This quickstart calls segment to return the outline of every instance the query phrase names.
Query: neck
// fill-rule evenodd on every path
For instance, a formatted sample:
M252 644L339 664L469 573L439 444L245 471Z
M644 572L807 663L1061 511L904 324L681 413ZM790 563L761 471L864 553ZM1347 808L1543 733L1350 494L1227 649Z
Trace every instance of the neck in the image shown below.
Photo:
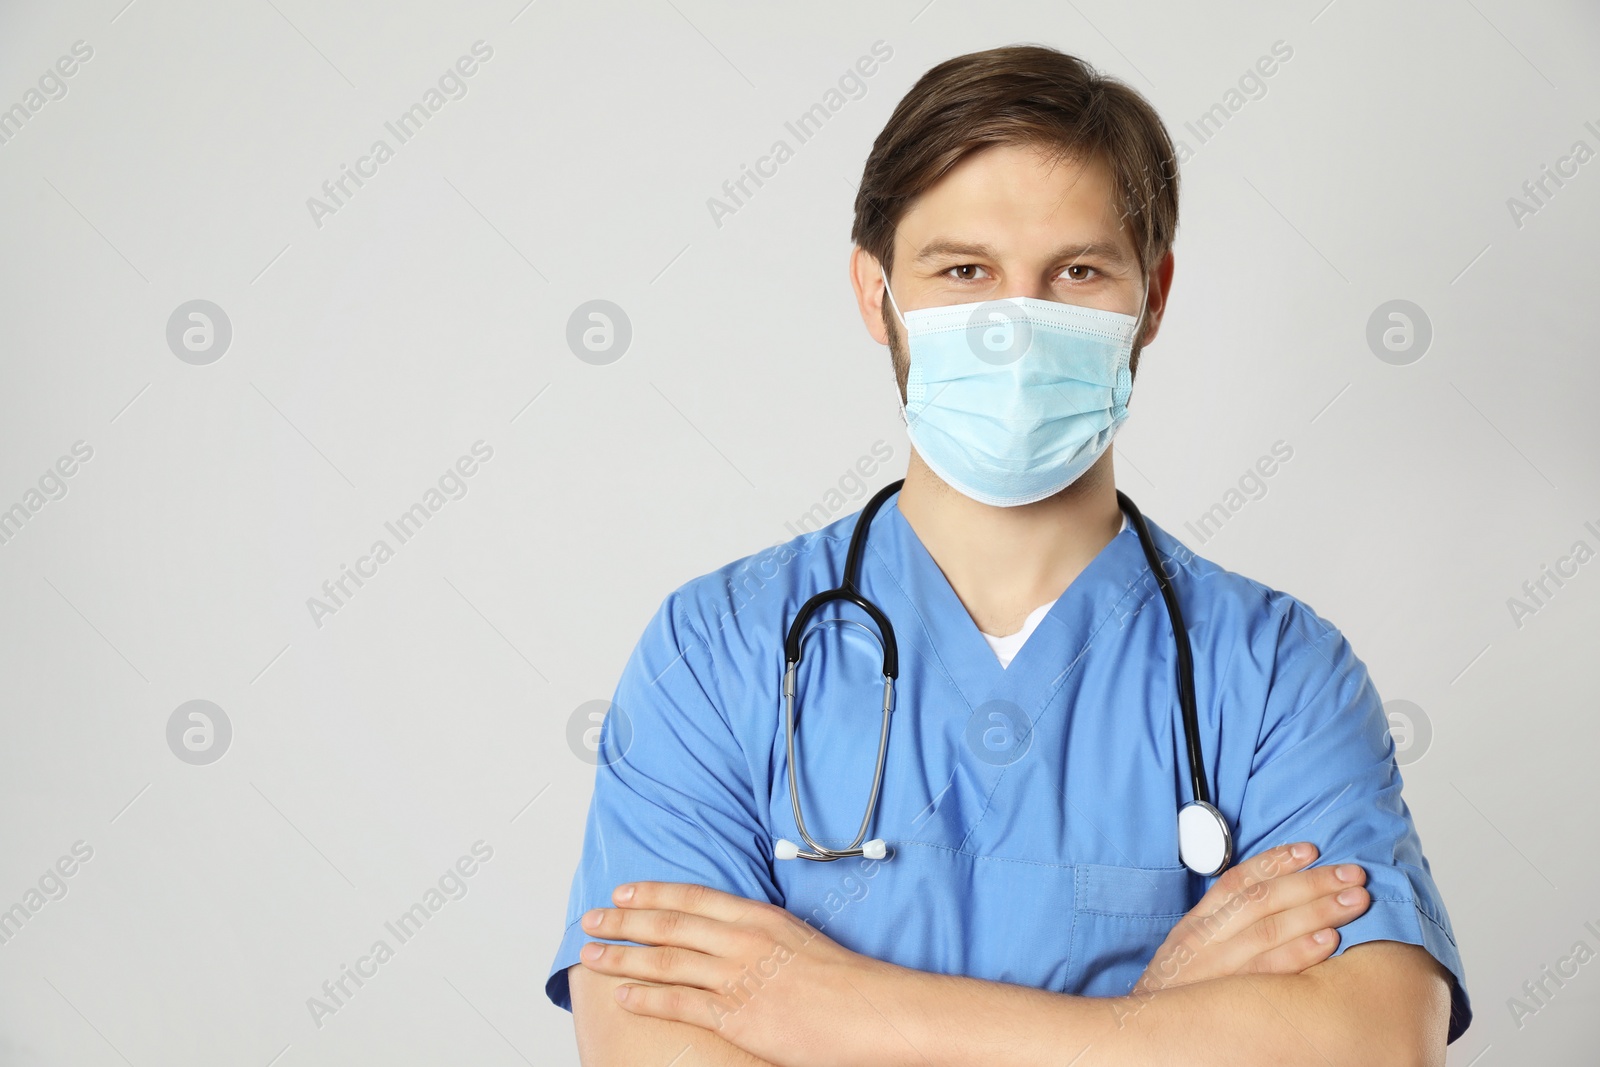
M1111 449L1066 490L1034 503L1012 507L995 507L976 502L951 488L934 474L913 449L897 506L982 632L1000 636L1017 632L1030 611L1058 597L1119 531L1122 518L1114 486Z

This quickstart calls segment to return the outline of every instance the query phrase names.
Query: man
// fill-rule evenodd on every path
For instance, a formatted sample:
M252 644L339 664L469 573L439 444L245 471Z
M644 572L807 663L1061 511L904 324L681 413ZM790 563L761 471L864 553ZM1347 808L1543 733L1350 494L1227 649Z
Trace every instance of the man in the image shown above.
M1472 1017L1454 935L1404 802L1382 705L1363 667L1339 632L1299 601L1202 560L1152 522L1147 530L1191 641L1203 788L1232 833L1232 867L1179 865L1179 806L1195 798L1179 701L1175 615L1114 484L1111 439L1124 418L1139 349L1156 338L1173 281L1178 180L1171 142L1152 108L1130 89L1049 48L1009 47L958 57L930 70L898 106L870 154L856 204L851 277L868 332L891 350L912 449L904 484L865 519L860 512L688 583L665 599L626 667L604 729L585 846L547 993L572 1011L585 1064L1286 1064L1437 1065ZM867 532L852 587L891 623L899 667L886 666L889 633L856 604L837 600L807 621L794 680L800 708L791 749L784 708L787 626L813 594L840 586L853 533ZM898 672L878 805L859 826L874 778L884 678ZM868 834L887 842L888 858L792 859L801 846L848 850Z

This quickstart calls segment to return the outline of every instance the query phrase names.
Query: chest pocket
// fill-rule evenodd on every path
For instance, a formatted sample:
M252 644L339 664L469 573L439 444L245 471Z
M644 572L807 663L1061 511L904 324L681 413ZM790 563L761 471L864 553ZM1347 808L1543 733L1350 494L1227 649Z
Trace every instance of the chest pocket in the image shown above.
M1071 953L1075 994L1091 996L1122 996L1130 990L1170 931L1203 894L1203 880L1185 867L1148 868L1078 863L1075 869L1074 915Z

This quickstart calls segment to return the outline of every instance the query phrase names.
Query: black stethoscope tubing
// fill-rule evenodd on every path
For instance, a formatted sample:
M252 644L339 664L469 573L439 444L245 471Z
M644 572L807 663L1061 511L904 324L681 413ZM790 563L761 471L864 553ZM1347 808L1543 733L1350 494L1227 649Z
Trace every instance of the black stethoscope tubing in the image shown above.
M895 683L898 673L898 650L894 630L887 616L859 591L859 574L868 528L884 501L903 486L903 478L881 488L860 512L852 535L841 585L809 597L791 622L784 643L785 669L783 685L791 800L798 831L811 852L800 850L788 842L780 842L779 858L802 858L824 861L863 855L882 857L883 841L863 842L875 810L881 786ZM807 830L801 810L799 775L794 748L794 709L796 694L796 674L802 655L802 641L807 624L818 609L837 600L852 604L864 611L878 628L883 649L882 672L884 680L883 722L874 781L860 829L850 847L832 850L816 843ZM1121 507L1127 514L1160 591L1175 639L1178 697L1182 716L1193 801L1191 806L1200 805L1220 824L1224 848L1217 874L1231 858L1232 842L1226 821L1212 805L1199 735L1192 650L1186 626L1177 598L1141 511L1120 489L1116 494ZM785 844L793 851L784 856Z

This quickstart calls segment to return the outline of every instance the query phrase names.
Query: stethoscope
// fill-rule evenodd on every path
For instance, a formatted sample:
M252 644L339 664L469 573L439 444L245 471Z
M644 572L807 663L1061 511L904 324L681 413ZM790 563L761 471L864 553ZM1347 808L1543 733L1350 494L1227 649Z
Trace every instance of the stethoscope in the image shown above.
M886 859L889 847L882 839L865 840L876 810L882 783L898 667L898 654L894 630L886 615L859 591L858 578L868 530L880 505L903 485L903 478L881 488L862 510L852 535L841 586L815 594L802 606L789 627L784 644L786 666L782 685L792 806L796 826L809 851L786 839L775 842L776 860L800 859L826 862L858 856L870 859ZM848 848L831 849L817 843L808 832L801 808L800 768L795 755L796 681L806 624L818 609L835 601L845 601L863 610L877 627L882 651L883 700L880 739L871 790L859 830ZM1193 799L1178 809L1179 858L1193 873L1208 877L1218 875L1230 865L1234 837L1225 816L1212 804L1199 737L1192 653L1186 627L1175 595L1140 510L1119 490L1118 502L1129 517L1162 596L1175 638L1179 700L1182 712Z

